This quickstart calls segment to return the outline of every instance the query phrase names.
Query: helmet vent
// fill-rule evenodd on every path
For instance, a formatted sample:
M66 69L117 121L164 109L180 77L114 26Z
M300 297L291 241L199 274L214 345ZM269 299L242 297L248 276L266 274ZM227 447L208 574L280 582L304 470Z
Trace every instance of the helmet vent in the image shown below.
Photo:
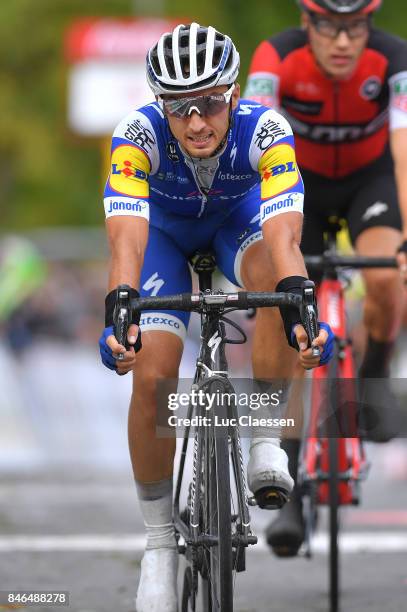
M172 43L172 36L167 36L164 42L164 52L165 62L170 78L175 79L176 77L175 67L173 59L173 55L172 50L173 50Z
M160 65L158 58L158 54L157 50L158 46L156 44L151 53L150 59L151 61L152 67L157 76L162 76L162 73Z

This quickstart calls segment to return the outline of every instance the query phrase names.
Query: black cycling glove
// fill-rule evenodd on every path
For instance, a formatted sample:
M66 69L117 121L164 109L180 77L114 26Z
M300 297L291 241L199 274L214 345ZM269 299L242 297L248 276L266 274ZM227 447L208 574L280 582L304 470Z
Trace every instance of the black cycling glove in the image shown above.
M116 288L108 293L105 299L105 328L112 326L114 326L115 312L116 307L118 303L118 298L117 293L118 289ZM133 348L137 352L142 348L141 337L141 332L139 328L138 336ZM133 314L132 320L129 323L139 325L141 315L139 311ZM135 288L127 287L129 291L131 300L140 296L139 292Z

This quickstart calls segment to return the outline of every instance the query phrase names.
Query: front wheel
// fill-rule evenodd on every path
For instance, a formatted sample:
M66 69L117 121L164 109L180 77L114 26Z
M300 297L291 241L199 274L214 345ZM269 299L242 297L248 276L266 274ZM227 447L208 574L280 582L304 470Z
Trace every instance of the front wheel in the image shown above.
M215 433L215 427L207 429L206 440L206 455L207 476L206 480L207 501L205 533L212 538L212 544L208 547L206 556L208 563L207 573L208 597L210 603L206 609L212 612L233 612L232 544L231 523L231 503L228 432L226 427L218 427ZM223 411L221 405L217 411L217 415Z
M330 548L330 574L329 578L330 590L330 612L338 612L339 604L339 549L338 545L339 527L339 489L338 466L338 438L329 438L329 445L330 476L329 483L329 514Z

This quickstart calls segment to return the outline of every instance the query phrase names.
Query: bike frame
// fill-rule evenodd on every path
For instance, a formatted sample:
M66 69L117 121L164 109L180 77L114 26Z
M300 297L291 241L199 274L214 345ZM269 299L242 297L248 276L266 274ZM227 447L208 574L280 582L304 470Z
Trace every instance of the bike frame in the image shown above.
M191 565L191 595L194 601L198 591L199 569L201 573L206 569L203 567L205 550L218 544L218 539L211 534L202 533L202 506L197 498L202 488L204 476L202 466L205 445L210 446L204 436L212 435L200 427L196 427L193 439L193 474L189 492L189 522L185 520L180 511L180 497L183 486L185 465L190 440L191 427L187 426L184 430L179 466L177 474L173 508L174 525L177 539L182 536L185 545L179 546L179 551L185 554L187 560ZM201 338L196 370L192 387L196 391L210 389L215 382L226 393L235 393L228 377L228 366L225 349L227 342L225 324L221 321L222 307L218 310L209 310L201 314ZM237 502L237 514L234 518L235 528L231 543L235 553L234 570L245 571L245 547L257 543L257 538L251 531L247 490L240 436L238 426L228 429L229 447L229 456L232 460L233 473ZM203 269L199 257L193 268L198 272L200 292L211 290L211 277L214 267L205 259ZM191 419L195 415L214 417L203 407L189 404L187 418ZM226 413L226 417L236 417L236 406L230 405Z
M337 363L336 380L331 382L347 396L339 407L346 414L333 414L337 420L342 416L346 417L345 432L357 432L357 404L356 389L354 385L355 369L351 344L348 339L346 324L346 307L343 283L337 278L328 278L322 280L318 290L318 306L320 319L329 322L336 339ZM328 446L328 438L321 437L318 431L320 426L321 406L326 398L324 391L324 383L329 377L330 364L315 369L312 374L313 383L312 387L309 435L305 445L304 456L305 480L313 480L318 482L317 499L318 504L329 504L329 488L328 484L330 469ZM339 423L338 430L338 454L337 459L339 505L357 504L359 500L357 483L366 476L367 466L365 452L360 438L356 436L344 436ZM339 380L349 380L348 384L340 385Z

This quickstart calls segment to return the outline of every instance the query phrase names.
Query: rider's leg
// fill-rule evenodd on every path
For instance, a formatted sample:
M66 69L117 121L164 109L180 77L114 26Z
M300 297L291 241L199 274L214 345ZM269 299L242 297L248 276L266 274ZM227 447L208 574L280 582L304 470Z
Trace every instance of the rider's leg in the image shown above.
M138 495L147 535L147 545L141 566L141 574L136 603L138 612L177 612L176 574L178 557L175 542L172 518L172 478L175 437L170 435L157 437L156 429L157 419L157 386L159 382L177 378L188 318L187 313L143 312L140 321L143 347L138 355L133 375L133 388L128 421L129 446ZM191 291L191 277L186 257L171 238L154 227L150 227L148 246L145 254L140 286L141 295L172 294ZM166 412L165 407L159 408Z
M267 527L265 533L267 541L276 555L285 557L294 556L298 553L305 536L305 528L302 510L302 499L301 492L297 484L297 476L301 443L303 417L302 392L296 397L291 396L287 416L295 416L295 430L281 440L281 446L287 454L289 471L295 482L295 485L289 500L280 511L277 516ZM323 222L319 215L313 213L312 208L309 207L305 218L301 248L302 252L312 255L317 255L323 253ZM291 362L281 361L281 355L291 355L284 336L278 345L271 344L267 348L267 353L275 365L278 372L279 363L285 371L293 366ZM300 381L304 378L304 370L296 359L293 378ZM259 327L259 350L256 351L256 355L261 355L262 334ZM259 363L260 376L263 371L263 365ZM320 277L312 279L316 282L320 281ZM272 311L274 316L279 312ZM281 325L280 320L275 323Z
M397 404L388 382L390 363L396 339L400 329L404 307L404 292L399 272L395 269L372 269L363 271L366 293L364 308L364 321L367 333L365 353L359 372L361 379L381 379L380 382L364 380L361 401L366 407L364 412L366 435L371 439L377 441L386 441L397 433L397 426L392 408ZM355 246L358 254L368 256L393 256L401 242L401 233L391 227L372 227L364 231L358 236Z
M360 374L361 399L363 410L361 416L367 422L363 423L368 438L377 441L386 441L394 435L396 428L389 413L396 402L387 379L394 343L400 328L404 297L404 292L399 274L396 269L370 269L363 272L366 288L366 297L364 307L364 318L368 339ZM351 199L347 219L352 242L358 254L369 256L385 256L394 257L401 242L401 221L396 184L389 157L385 156L364 173L357 189ZM372 381L373 377L379 380Z
M363 271L366 293L364 308L364 321L369 338L374 343L382 345L384 349L377 354L372 355L366 354L362 368L368 376L379 376L388 375L389 363L393 346L400 329L404 305L402 281L397 269L369 269ZM372 227L362 232L358 237L355 245L357 253L362 256L373 256L394 257L402 239L401 232L389 227Z
M287 383L292 378L297 360L297 353L288 346L280 314L277 309L257 309L252 354L253 376L257 379L282 379ZM280 446L280 430L271 431L259 428L253 428L248 469L248 476L249 486L253 492L272 485L280 486L287 491L291 491L294 483L288 471L287 455ZM263 240L259 240L249 247L243 255L240 272L243 285L248 291L274 291L278 279L273 279L270 257Z
M157 406L157 384L166 379L178 379L178 369L182 354L182 342L179 337L171 333L160 331L143 332L143 346L133 374L133 391L130 406L128 428L130 452L139 500L147 535L147 544L141 567L141 576L137 595L136 606L138 612L177 612L177 590L176 586L177 564L177 554L172 517L172 477L175 440L173 436L157 438L156 429L158 410L163 410L165 419L165 407Z

